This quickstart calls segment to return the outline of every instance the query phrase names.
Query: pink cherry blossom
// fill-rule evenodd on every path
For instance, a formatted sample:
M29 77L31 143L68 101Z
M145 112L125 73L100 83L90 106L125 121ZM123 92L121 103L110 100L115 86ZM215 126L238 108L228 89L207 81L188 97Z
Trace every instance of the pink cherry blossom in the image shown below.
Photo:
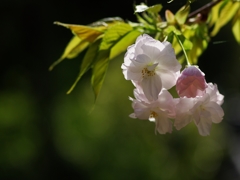
M181 66L177 60L173 48L169 42L160 42L145 34L140 36L139 36L134 44L128 47L127 51L124 58L124 62L121 67L122 68L125 79L130 80L134 83L133 84L141 87L146 97L149 101L153 101L157 100L159 94L162 88L169 89L175 85L178 76L180 72Z
M176 107L176 116L175 120L174 125L178 130L185 126L193 120L198 129L200 135L205 136L210 134L210 131L212 123L219 123L222 121L224 114L223 110L220 105L223 101L223 97L224 96L219 93L216 85L212 85L212 83L209 83L206 92L203 96L198 96L194 98L181 97L177 102Z
M149 120L155 122L156 126L156 132L157 130L160 134L171 133L172 131L172 123L170 119L174 117L175 115L175 105L173 99L171 95L167 90L163 89L158 96L158 100L149 102L148 100L141 90L137 89L134 90L134 95L136 99L130 98L132 102L132 106L135 112L131 114L130 117L135 118L146 120L148 119Z
M180 97L184 97L185 96L189 98L191 97L202 96L205 94L207 86L207 84L205 80L204 73L196 66L189 66L183 70L177 81L176 86L177 91Z

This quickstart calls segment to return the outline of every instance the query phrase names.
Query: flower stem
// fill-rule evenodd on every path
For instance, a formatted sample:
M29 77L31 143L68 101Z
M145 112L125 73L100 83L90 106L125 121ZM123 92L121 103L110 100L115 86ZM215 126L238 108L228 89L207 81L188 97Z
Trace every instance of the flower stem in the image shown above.
M181 41L178 36L178 35L175 34L175 36L178 42L182 49L186 59L188 65L190 66L191 64L188 58L187 54Z

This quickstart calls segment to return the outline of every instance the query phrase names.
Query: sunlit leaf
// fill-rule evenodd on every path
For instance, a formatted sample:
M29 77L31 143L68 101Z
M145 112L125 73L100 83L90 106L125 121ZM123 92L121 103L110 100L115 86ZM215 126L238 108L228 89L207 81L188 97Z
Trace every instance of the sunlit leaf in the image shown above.
M198 59L199 57L207 47L207 41L205 40L203 40L199 38L193 38L193 43L194 45L192 49L190 49L192 50L187 52L187 53L190 60L193 64L197 64L198 63Z
M100 50L106 50L110 48L126 34L130 31L132 30L132 28L129 24L125 23L118 23L114 25L113 25L110 27L108 29L105 33L101 44L100 46Z
M136 8L135 13L140 13L146 11L149 7L148 6L144 4L139 4L141 5L136 5L135 8Z
M181 25L185 23L188 16L190 10L190 6L183 6L180 10L179 9L175 15L175 18L179 25L180 24Z
M133 30L128 33L119 41L112 47L110 54L110 59L113 59L114 58L123 52L127 50L127 47L134 43L137 37L141 34L142 34L141 32L137 30Z
M102 87L102 85L104 81L105 76L109 63L109 57L110 51L108 50L102 50L100 51L99 51L96 59L96 63L95 63L93 68L92 73L91 83L94 91L95 97L95 102L97 98Z
M173 43L174 34L175 33L171 32L167 35L167 41L171 43Z
M109 27L109 28L104 35L104 36L100 45L98 54L95 60L95 62L93 66L92 77L91 81L95 96L95 100L96 100L101 89L109 63L110 51L112 47L125 36L128 32L132 30L132 28L129 24L123 23L119 23ZM116 48L113 53L117 54ZM123 46L122 48L117 50L122 50ZM122 51L117 51L119 53Z
M175 36L174 35L172 45L174 49L176 55L179 55L182 50L182 49L177 40ZM174 34L174 33L173 32L173 34Z
M122 18L118 17L107 17L109 18L104 18L90 24L89 26L93 27L100 26L107 26L120 22L124 22L124 20Z
M186 36L181 35L177 35L182 43L185 50L191 50L193 46L193 43L189 40L186 38L184 37Z
M66 47L63 54L62 55L62 56L49 67L49 70L52 70L55 66L61 62L66 58L70 59L75 57L85 49L90 44L86 41L82 40L77 36L74 36L70 41Z
M71 92L75 87L78 82L81 78L87 71L91 66L93 63L95 58L96 58L98 50L99 50L99 46L101 42L101 39L97 39L95 42L90 45L82 61L79 74L74 83L68 91L67 94L71 93Z
M222 3L221 2L217 4L211 8L211 11L209 21L208 23L211 28L216 22L218 20L220 7L221 7Z
M162 5L161 4L157 4L153 6L152 6L147 9L148 12L157 13L159 13L161 11L162 7Z
M136 14L137 19L139 23L141 23L145 25L149 25L147 21L140 16L139 14Z
M240 0L239 3L239 8L233 20L232 31L237 42L240 44Z
M80 25L66 24L58 22L55 22L55 24L63 26L72 30L73 33L80 38L80 39L85 40L89 42L94 42L95 39L102 34L103 34L104 30L106 30L107 27L103 26L97 27L92 27Z
M157 13L161 11L162 7L162 5L161 4L157 4L153 6L149 7L147 5L143 4L139 5L138 5L134 8L136 8L135 13L141 13L146 11L154 13Z
M219 17L216 23L215 24L213 31L211 32L211 36L215 36L218 33L222 26L223 26L229 22L233 17L237 11L239 7L239 2L232 3L234 2L230 1L222 8L222 9L220 13Z
M233 26L232 27L232 31L237 42L240 44L240 15L236 21L235 21Z
M138 14L135 14L137 18L137 21L142 24L140 24L141 25L142 25L146 28L148 29L155 30L155 27L153 25L149 24L149 22L143 18ZM138 25L139 26L139 23Z
M169 10L166 10L165 13L165 17L168 23L170 24L174 24L175 22L175 17L173 13Z
M181 35L182 34L181 31L177 30L175 26L171 25L168 26L168 27L164 29L164 31L166 34L170 34L168 33L174 32L174 34Z
M81 41L81 43L72 50L71 53L68 54L66 58L70 59L74 58L85 49L88 47L89 43L90 42L88 42L84 40L85 41Z

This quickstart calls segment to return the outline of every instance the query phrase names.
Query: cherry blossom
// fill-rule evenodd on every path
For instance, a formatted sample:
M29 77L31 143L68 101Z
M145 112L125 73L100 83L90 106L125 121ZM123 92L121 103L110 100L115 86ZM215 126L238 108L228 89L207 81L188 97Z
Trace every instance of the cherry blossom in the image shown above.
M180 97L184 97L185 96L189 98L192 97L201 96L205 94L205 91L207 87L207 84L205 80L205 74L196 66L186 66L188 67L184 69L181 74L177 80L176 87L178 93Z
M166 41L162 42L154 39L148 35L144 34L139 36L134 44L128 47L127 51L124 58L124 62L121 67L122 68L125 79L132 81L134 85L141 87L146 97L149 101L153 101L157 100L159 94L162 88L169 89L175 85L178 75L179 77L181 66L177 60L173 49L170 43Z
M155 130L159 132L160 134L171 133L172 131L172 123L170 119L175 117L175 106L172 95L165 89L162 90L158 96L158 100L149 102L148 100L141 89L135 89L134 91L134 95L136 99L130 98L132 102L132 106L135 112L131 114L130 117L145 120L149 120L155 122L156 126Z
M185 126L193 120L198 129L200 135L205 136L210 134L210 131L212 123L219 123L222 121L224 114L223 110L220 105L222 104L223 100L223 95L220 94L218 90L216 85L209 83L206 92L203 96L198 96L194 98L190 98L184 97L179 98L176 105L176 116L174 126L179 130L183 127Z

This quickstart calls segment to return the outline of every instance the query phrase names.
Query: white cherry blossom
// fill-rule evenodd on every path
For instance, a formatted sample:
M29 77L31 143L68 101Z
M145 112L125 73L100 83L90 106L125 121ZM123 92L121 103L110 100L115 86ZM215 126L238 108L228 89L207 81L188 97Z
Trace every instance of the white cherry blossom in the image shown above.
M134 45L128 47L127 51L124 58L124 62L121 67L122 68L125 79L131 80L136 87L140 86L142 89L146 97L149 101L153 101L157 100L159 94L162 88L169 89L175 85L178 75L179 77L181 66L177 60L173 49L170 43L166 41L164 42L160 42L145 34L138 37Z
M170 119L175 117L175 106L172 95L165 89L162 90L158 96L158 100L149 102L148 100L143 93L141 89L135 89L134 91L134 95L136 99L130 98L132 102L132 106L135 112L131 114L130 117L145 120L149 120L155 122L156 126L155 130L159 132L160 134L171 133L172 131L172 123Z
M193 120L197 127L200 135L205 136L210 134L210 131L212 123L219 123L222 121L224 114L223 110L220 105L222 104L223 100L223 95L221 95L218 91L217 86L212 84L213 83L209 83L206 92L203 96L198 96L194 98L187 98L185 97L181 98L177 101L176 108L176 116L174 125L178 130L185 126Z

